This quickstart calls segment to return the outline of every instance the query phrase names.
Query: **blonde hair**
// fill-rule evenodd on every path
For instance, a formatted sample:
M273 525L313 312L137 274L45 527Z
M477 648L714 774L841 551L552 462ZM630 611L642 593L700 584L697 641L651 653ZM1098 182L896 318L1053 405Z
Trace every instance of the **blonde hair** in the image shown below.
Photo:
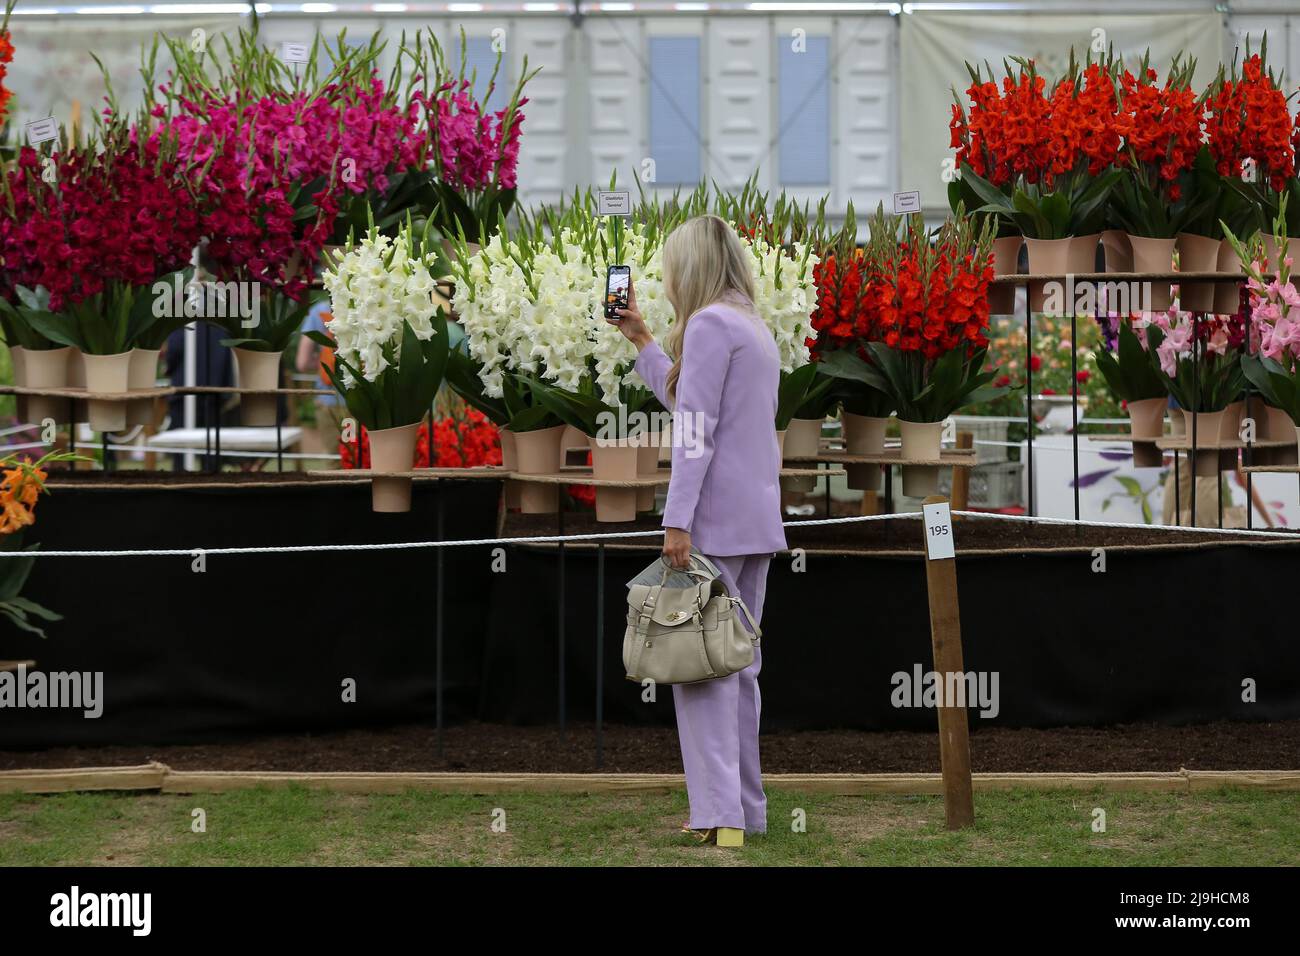
M668 393L673 398L681 369L682 351L687 324L696 313L713 304L724 300L753 311L754 289L748 254L732 227L717 215L704 215L687 220L676 227L666 238L663 250L664 291L675 312L675 320L665 340L665 349L674 360L666 381Z

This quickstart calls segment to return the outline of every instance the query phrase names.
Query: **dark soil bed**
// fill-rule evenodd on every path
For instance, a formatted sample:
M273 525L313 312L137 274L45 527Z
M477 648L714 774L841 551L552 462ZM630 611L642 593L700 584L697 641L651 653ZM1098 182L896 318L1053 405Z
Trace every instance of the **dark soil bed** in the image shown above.
M588 772L596 770L594 725L572 725L563 739L556 728L466 724L445 730L445 759L437 759L435 731L426 725L314 735L283 735L219 744L150 747L60 748L34 752L0 752L0 770L138 765L155 760L184 770L343 771ZM1217 723L1189 726L1128 725L1105 728L1016 729L978 728L972 733L973 770L989 772L1063 772L1215 770L1292 770L1300 768L1300 721L1266 723ZM767 773L826 773L937 772L940 768L936 733L823 731L763 735L762 760ZM604 772L681 772L681 763L674 729L607 726L604 733Z
M246 471L224 471L216 473L128 469L116 470L51 470L48 481L55 488L74 488L106 485L147 486L162 484L171 486L208 485L216 484L235 486L252 483L263 484L268 482L303 483L335 482L350 475L341 470L335 475L318 474L286 469L283 473L277 471L274 462L270 462L262 469Z
M1118 548L1138 546L1183 546L1195 544L1241 542L1264 543L1271 547L1300 545L1300 535L1281 533L1268 537L1159 529L1104 528L1055 524L1036 524L992 518L957 519L954 529L957 552L1023 552L1039 550ZM920 553L923 547L922 524L917 518L896 519L834 525L788 526L786 531L789 548L856 553L905 552ZM629 523L598 523L591 512L575 512L564 515L565 535L658 530L659 518L645 517ZM557 516L511 514L504 520L503 533L511 537L557 535ZM658 550L657 538L611 539L608 544Z

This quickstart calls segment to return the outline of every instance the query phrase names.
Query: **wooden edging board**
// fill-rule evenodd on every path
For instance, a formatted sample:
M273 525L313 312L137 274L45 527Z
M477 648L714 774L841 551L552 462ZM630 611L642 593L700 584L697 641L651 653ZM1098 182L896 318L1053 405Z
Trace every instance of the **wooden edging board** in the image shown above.
M602 793L663 792L684 787L682 774L600 773L442 773L359 772L299 773L212 771L174 771L160 763L127 767L0 771L0 793L44 794L85 791L128 790L173 793L217 793L263 786L295 786L357 794L392 794L411 790L446 793ZM1180 771L1174 772L1088 773L974 773L972 782L977 792L1020 788L1168 792L1194 792L1231 786L1282 791L1300 791L1300 771ZM882 773L878 774L767 774L764 781L772 788L838 795L897 794L942 794L941 774Z

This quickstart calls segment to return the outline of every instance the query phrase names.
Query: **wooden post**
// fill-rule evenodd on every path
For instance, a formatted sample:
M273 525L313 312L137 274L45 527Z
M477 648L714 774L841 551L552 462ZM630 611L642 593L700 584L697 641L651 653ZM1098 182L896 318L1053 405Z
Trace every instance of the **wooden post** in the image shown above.
M971 469L953 467L952 486L952 509L959 511L968 510L969 498L969 489ZM968 449L973 448L973 434L966 431L959 431L956 436L956 449Z
M860 513L862 515L876 515L880 514L879 498L879 493L872 490L863 491Z
M930 496L923 503L924 519L922 523L926 549L926 568L934 670L941 685L938 719L941 760L947 828L951 830L973 826L974 814L966 701L959 707L946 693L948 674L964 674L952 523L948 500L941 496Z

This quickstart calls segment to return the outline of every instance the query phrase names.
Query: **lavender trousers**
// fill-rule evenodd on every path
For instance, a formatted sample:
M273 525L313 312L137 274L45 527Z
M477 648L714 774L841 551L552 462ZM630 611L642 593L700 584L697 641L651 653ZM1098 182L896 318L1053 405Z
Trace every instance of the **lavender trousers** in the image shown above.
M723 678L673 687L675 711L690 808L690 829L726 827L759 834L766 831L766 800L762 786L759 753L759 725L761 698L757 680L761 667L761 648L756 647L753 664L741 671ZM771 554L707 556L718 568L729 593L740 596L760 626Z

